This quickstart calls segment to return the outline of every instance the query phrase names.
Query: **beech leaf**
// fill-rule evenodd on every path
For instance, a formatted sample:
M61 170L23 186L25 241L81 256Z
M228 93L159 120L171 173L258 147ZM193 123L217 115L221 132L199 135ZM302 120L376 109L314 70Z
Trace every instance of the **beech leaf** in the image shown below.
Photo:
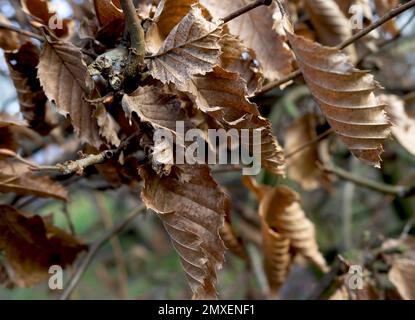
M293 68L292 64L293 58L291 51L285 43L282 37L273 30L273 10L274 6L271 7L261 6L233 20L228 23L231 34L239 37L245 46L255 51L263 71L266 78L273 80L279 79L291 72ZM201 0L200 3L207 8L214 17L218 18L222 18L252 2L251 0L234 0L230 1L216 0Z
M141 167L139 171L144 181L144 186L142 190L142 198L146 206L157 212L171 238L173 244L180 257L182 264L187 276L189 285L196 299L214 299L217 295L215 287L217 272L221 267L224 260L224 252L225 248L218 232L223 227L227 197L220 189L210 174L208 166L204 165L182 165L174 167L170 176L160 178L154 171L147 167Z
M387 113L390 118L393 125L392 125L391 129L393 137L410 153L415 156L415 119L407 114L404 101L396 95L389 95L383 94L378 98L387 105Z
M353 35L351 22L345 15L334 0L305 0L304 6L308 14L309 14L314 27L317 31L320 42L324 45L331 46L336 46ZM346 47L345 50L353 61L356 59L356 52L353 45Z
M52 265L58 265L63 268L73 263L78 254L88 248L77 239L60 229L46 222L39 216L29 216L22 213L10 206L4 205L0 205L0 251L4 256L4 266L9 279L14 283L22 287L30 287L50 278L49 269Z
M18 50L14 51L5 52L5 56L12 80L16 89L21 111L24 117L30 125L30 127L41 134L48 134L52 128L51 120L47 118L47 111L46 106L47 102L47 98L43 91L37 76L37 66L39 62L39 51L35 45L30 42L25 42Z
M26 172L21 174L15 175L10 174L0 173L0 192L4 193L11 192L20 195L30 195L40 197L49 197L61 200L68 201L68 193L64 187L58 183L53 181L49 177L45 177L35 176L31 174Z
M328 122L353 154L358 158L376 167L380 167L380 156L383 151L383 144L390 134L390 125L385 112L385 105L378 100L375 91L379 86L370 73L356 69L352 65L345 54L334 48L326 47L295 35L292 31L291 25L286 21L286 30L290 43L297 58L297 62L308 86L314 98L318 103Z
M285 169L283 152L275 137L272 134L271 125L268 120L260 116L257 106L247 99L247 94L246 83L238 74L229 72L219 67L215 67L213 71L204 76L195 76L191 82L189 82L190 94L198 108L214 117L225 129L247 129L252 133L255 131L260 132L261 138L261 155L254 155L261 158L262 165L271 172L275 174L283 174ZM252 144L246 147L251 148Z
M64 115L70 115L73 126L83 142L87 142L94 146L99 147L102 142L100 137L97 123L93 119L93 109L85 99L89 97L93 89L93 82L87 71L87 67L83 59L81 50L69 42L54 39L48 34L40 57L40 61L38 67L38 76L48 99L55 102L58 112Z
M192 7L191 11L175 26L165 40L158 53L148 60L148 66L152 76L164 83L172 83L181 88L186 88L186 82L190 80L193 75L199 74L203 75L212 70L218 62L221 51L219 42L221 30L218 24L207 21L203 16L200 8L196 7Z

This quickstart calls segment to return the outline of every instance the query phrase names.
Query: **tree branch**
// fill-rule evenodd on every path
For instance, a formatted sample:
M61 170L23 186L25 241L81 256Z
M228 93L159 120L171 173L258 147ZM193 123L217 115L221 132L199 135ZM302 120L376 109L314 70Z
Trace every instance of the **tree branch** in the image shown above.
M389 12L375 22L360 31L351 37L347 39L340 44L334 48L341 50L345 48L358 40L379 27L390 20L407 10L415 6L415 0L412 0L407 3L389 11ZM275 88L276 88L285 83L294 79L301 74L301 70L296 70L282 79L271 82L263 87L262 90L255 94L255 96L260 96Z
M324 172L335 175L340 178L354 183L360 186L379 192L403 198L412 196L415 192L415 186L399 186L390 185L370 180L360 176L355 175L347 171L337 167L333 166L327 166L325 167L321 165L320 167Z
M72 275L70 279L66 288L59 299L62 300L67 300L70 296L78 284L84 273L98 252L103 246L104 244L116 235L120 233L125 227L137 217L145 211L146 207L143 205L130 213L121 221L110 229L105 232L101 237L92 244L88 252L84 258L79 264Z
M262 5L269 6L272 4L272 0L257 0L255 1L250 3L230 14L222 19L225 24L234 19Z
M330 128L331 129L329 129L317 136L313 139L304 143L304 144L300 146L291 152L285 155L285 159L292 157L298 153L310 147L316 143L317 143L323 139L327 136L334 132L334 130Z
M120 3L123 10L124 15L127 29L130 36L131 44L130 52L128 62L126 69L126 74L127 78L133 78L135 77L140 66L144 64L145 50L145 38L144 31L141 25L141 22L137 14L132 0L121 0Z
M64 164L58 164L54 166L32 166L28 169L35 172L52 173L58 172L63 175L68 175L73 173L77 173L78 175L82 175L84 169L88 167L93 165L102 163L109 159L113 158L116 150L107 150L95 155L89 155L84 158L75 161L71 160L63 163Z
M113 149L105 150L100 153L96 155L92 154L78 160L72 160L65 162L62 164L57 164L53 166L39 166L35 164L29 163L31 164L29 168L32 171L36 172L40 172L48 174L53 173L59 173L63 175L68 175L73 173L77 173L78 175L82 175L84 169L90 166L103 163L107 160L111 159L120 154L129 144L131 140L139 136L141 132L139 130L121 142L117 149Z

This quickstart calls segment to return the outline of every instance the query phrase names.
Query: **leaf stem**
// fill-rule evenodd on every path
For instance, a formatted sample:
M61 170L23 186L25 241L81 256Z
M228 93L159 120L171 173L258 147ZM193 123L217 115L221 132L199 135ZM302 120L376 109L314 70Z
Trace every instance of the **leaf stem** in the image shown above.
M255 1L250 3L230 14L222 19L225 24L234 19L262 5L269 6L272 4L272 0L257 0Z
M379 27L390 20L407 10L415 6L415 0L411 0L405 4L391 10L381 18L376 21L360 31L351 37L347 39L340 44L334 48L341 50L345 48L358 40ZM288 75L282 79L271 82L263 87L262 90L255 94L255 96L260 96L266 93L271 90L280 86L285 83L294 79L301 74L301 70L296 70Z

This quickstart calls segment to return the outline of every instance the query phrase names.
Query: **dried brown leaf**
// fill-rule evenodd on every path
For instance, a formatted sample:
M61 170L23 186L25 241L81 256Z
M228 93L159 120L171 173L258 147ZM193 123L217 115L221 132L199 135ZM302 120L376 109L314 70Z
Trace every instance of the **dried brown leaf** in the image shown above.
M235 73L239 73L240 77L245 80L247 87L247 93L251 96L261 87L263 78L261 69L258 61L256 58L256 53L251 49L246 48L237 37L227 34L225 34L221 40L222 54L220 58L220 66L224 69Z
M415 300L415 261L407 259L397 259L393 264L388 274L390 280L394 285L403 299L408 300Z
M287 169L288 177L300 184L304 190L310 191L320 187L322 178L322 173L317 164L319 161L318 143L314 143L301 151L296 153L287 159ZM316 128L318 119L315 114L308 113L299 118L286 130L285 141L285 153L290 154L306 144L308 142L314 141L317 137Z
M111 144L118 147L120 145L121 141L118 136L118 132L120 129L119 125L111 115L107 111L103 104L99 104L96 108L94 115L97 121L99 129L100 136L105 138L106 141Z
M149 70L152 76L164 83L174 83L180 90L185 90L187 82L195 75L199 74L203 75L212 70L218 62L221 51L219 42L221 30L220 25L208 21L203 17L201 8L196 7L192 7L191 11L175 26L165 40L162 46L156 54L148 60L148 64Z
M77 239L63 231L44 221L38 216L27 216L11 206L0 205L0 251L4 256L4 265L9 279L20 287L29 287L39 283L47 279L50 275L48 271L52 265L58 265L63 268L73 263L78 254L88 248Z
M193 5L197 5L199 1L197 0L182 0L178 1L174 0L161 0L159 3L151 23L146 33L146 38L147 48L150 52L157 53L165 40L176 25L180 23L183 18L190 12Z
M19 45L20 41L17 33L6 29L1 28L0 31L0 48L4 49L5 50L15 50L19 48ZM1 14L0 15L0 23L7 25L11 25L10 21L5 17Z
M16 89L21 111L25 120L27 120L31 128L37 132L44 135L49 133L53 126L50 119L48 119L46 106L47 102L47 98L43 91L37 76L37 66L39 62L39 51L37 47L30 42L25 42L18 50L14 51L5 52L5 56L12 80Z
M259 211L261 216L268 226L281 236L290 240L290 246L297 252L309 260L323 271L327 271L328 267L324 258L320 252L316 241L315 228L312 222L306 216L299 203L300 198L298 194L288 187L282 186L278 186L269 190L261 201Z
M182 165L174 167L170 176L161 178L151 169L147 167L140 167L140 174L145 182L142 192L142 199L147 206L157 212L171 238L173 244L181 259L182 264L188 278L189 285L196 299L214 299L217 295L215 287L217 270L221 268L225 248L218 232L222 227L228 200L226 195L222 192L210 174L208 166L202 165Z
M286 279L287 278L291 262L290 249L290 240L284 237L274 230L263 220L262 223L263 245L264 263L264 267L270 287L272 295L276 295L278 291Z
M61 200L68 201L68 192L63 186L47 177L35 176L29 173L13 174L6 174L2 172L0 175L0 192L4 193L9 192L15 193L19 195L30 195L40 197L49 197Z
M187 118L181 108L182 103L178 97L165 91L163 87L159 85L154 86L150 86L140 87L134 92L128 95L124 95L122 102L123 108L127 117L131 119L133 113L137 114L141 121L148 122L156 128L162 128L174 132L176 129L176 121L181 121L188 122Z
M320 42L325 45L332 46L336 46L353 35L350 21L343 13L337 4L334 0L305 0L304 6L310 17L314 27L316 29ZM356 59L356 53L353 45L346 48L345 50L349 55L353 61Z
M237 236L236 232L235 231L230 222L226 221L225 221L224 225L220 230L220 235L227 249L228 249L234 254L244 260L247 260L248 258L245 246L244 245L241 238Z
M390 136L390 124L385 113L385 105L380 102L374 92L378 85L371 74L354 68L345 54L334 48L325 47L293 34L291 27L287 21L286 28L288 37L297 58L297 62L308 86L314 98L319 104L329 123L356 157L376 167L380 166L380 155L383 151L383 142Z
M19 120L7 114L0 113L0 148L12 150L16 152L19 146L18 139L18 129L27 127L27 123Z
M40 57L40 61L38 67L38 74L39 78L47 97L51 100L55 102L58 112L64 115L70 115L73 126L83 142L87 142L94 146L99 147L102 142L99 133L97 122L93 120L93 107L84 99L89 97L93 89L93 82L87 71L87 67L83 59L81 50L77 47L70 43L54 39L48 34Z
M403 100L397 96L393 95L380 95L380 101L384 102L387 106L387 113L390 118L393 125L392 125L391 129L393 137L410 153L415 156L415 118L410 117L407 113L405 109L405 105Z
M121 9L120 1L118 0L94 0L95 11L99 22L100 22L101 26L104 26L109 24L115 21L124 19L123 13Z
M266 78L273 80L279 79L288 74L292 71L293 55L282 39L273 29L273 11L271 7L261 6L229 22L228 25L231 33L240 38L245 46L255 51ZM230 1L214 0L200 0L201 4L205 6L213 16L219 19L224 17L251 2L251 0L234 0Z
M209 114L213 117L227 130L234 128L238 130L243 129L249 130L251 135L254 131L260 132L261 138L261 162L264 168L275 174L283 174L284 170L284 156L281 148L276 139L272 134L271 125L268 120L260 116L257 106L247 99L247 94L246 83L238 74L229 72L219 67L215 67L213 71L204 76L196 76L188 83L190 95L199 109ZM247 148L252 148L252 141L249 146L244 146ZM259 155L254 156L259 157Z

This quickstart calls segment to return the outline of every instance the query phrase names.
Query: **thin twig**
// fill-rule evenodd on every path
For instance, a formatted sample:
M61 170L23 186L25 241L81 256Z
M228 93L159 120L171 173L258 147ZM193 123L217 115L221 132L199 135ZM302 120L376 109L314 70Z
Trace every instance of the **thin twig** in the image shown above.
M117 149L113 149L105 150L98 154L94 155L94 154L85 156L84 158L77 160L72 160L65 162L62 164L57 164L53 166L39 166L33 163L29 168L31 171L44 173L48 174L55 173L59 173L63 175L68 175L73 173L77 173L78 175L82 175L84 169L90 166L103 163L107 160L114 158L122 152L129 144L131 140L135 138L141 134L140 129L121 142Z
M333 174L340 178L354 183L360 186L376 191L383 193L392 195L403 198L408 197L413 195L415 191L415 186L410 186L390 185L370 180L360 176L355 175L347 171L337 167L333 166L321 166L321 168L325 173Z
M110 241L114 255L116 267L117 267L119 290L119 295L121 299L128 299L128 279L126 263L124 257L122 247L119 238L115 235ZM102 193L96 192L94 195L93 199L96 206L97 210L101 216L105 229L110 230L113 226L113 220L111 214L105 205L105 199Z
M73 173L77 173L78 175L82 175L84 169L90 166L102 163L109 159L113 158L116 150L106 150L96 155L92 154L80 159L74 161L72 160L62 163L64 164L59 164L52 166L34 166L30 167L30 170L36 172L51 173L55 173L57 172L63 175L68 175Z
M357 65L361 64L363 60L370 56L379 52L385 47L390 45L401 38L402 38L403 31L410 25L412 21L415 17L415 11L413 11L411 15L404 24L401 28L398 34L397 34L391 38L384 41L377 45L377 50L369 52L367 52L364 54L357 60L356 65Z
M65 217L67 221L68 226L71 234L74 236L76 234L74 225L72 220L70 214L67 201L63 203L63 208L62 210Z
M376 21L344 41L340 44L334 48L341 50L345 48L358 40L379 27L390 20L407 10L415 6L415 0L412 0L407 3L396 8L390 11L381 18ZM263 87L262 90L256 93L255 96L260 96L266 93L271 90L280 86L285 83L295 79L295 78L301 74L301 70L296 70L288 75L282 79L271 82Z
M28 37L36 39L40 41L44 41L44 40L43 36L39 35L29 31L24 30L13 25L5 24L7 23L1 23L0 21L0 29L6 29L20 34Z
M269 6L272 4L272 0L257 0L255 1L250 3L230 14L229 15L222 19L224 23L227 23L232 20L262 5Z
M334 132L331 128L329 129L317 136L313 139L304 143L304 144L300 146L291 152L287 154L286 154L285 158L287 159L292 157L298 153L310 147L323 139L327 136Z
M333 283L337 280L338 276L342 274L345 268L345 264L343 261L342 257L339 255L332 265L330 271L326 273L307 298L307 300L316 300L321 299L324 294L328 289L332 287Z
M108 230L96 241L92 244L87 254L79 264L72 275L64 291L59 299L62 300L67 300L70 296L79 283L83 275L90 264L98 252L103 246L103 245L113 237L120 233L125 227L137 217L145 211L146 207L143 205L130 213L120 222L112 228Z

